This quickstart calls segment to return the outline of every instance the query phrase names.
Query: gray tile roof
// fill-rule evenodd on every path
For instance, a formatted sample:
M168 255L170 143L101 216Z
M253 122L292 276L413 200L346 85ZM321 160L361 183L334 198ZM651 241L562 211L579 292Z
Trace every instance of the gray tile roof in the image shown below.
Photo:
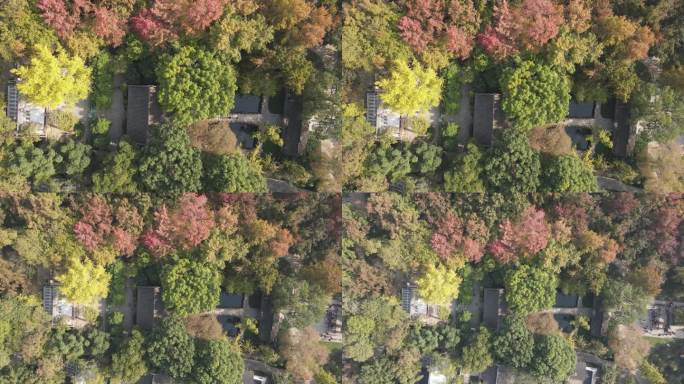
M575 101L571 101L569 105L569 109L568 118L594 118L595 102L584 102L580 103Z
M244 300L244 294L229 293L222 290L220 294L219 304L219 308L242 308Z
M7 92L6 96L7 98L6 113L8 117L12 120L16 122L18 117L18 110L19 94L16 85L16 81L12 80L12 81L8 82L7 88Z
M235 95L234 106L230 113L233 114L256 114L261 112L262 98L261 96L247 95Z
M309 133L307 128L303 127L302 115L303 107L302 97L291 94L287 94L284 109L284 115L286 120L286 124L283 128L282 135L284 142L282 150L285 155L294 157L301 155L304 151L308 138Z
M487 94L477 93L474 98L473 125L473 136L478 145L488 146L492 145L494 138L498 131L505 127L505 117L500 106L500 94Z
M613 155L620 157L625 157L631 155L632 146L630 142L630 137L632 133L630 119L629 106L623 103L617 102L615 108L615 114L614 118L615 124L615 129L613 133Z
M160 316L161 306L160 287L137 287L136 321L136 324L143 329L148 330L152 329L156 323L156 319Z
M495 330L499 327L504 305L504 290L500 288L484 288L483 311L483 321L486 327Z
M162 112L157 100L156 93L157 91L155 85L128 85L128 92L126 126L126 133L136 144L143 145L147 144L150 126L161 122L162 116Z

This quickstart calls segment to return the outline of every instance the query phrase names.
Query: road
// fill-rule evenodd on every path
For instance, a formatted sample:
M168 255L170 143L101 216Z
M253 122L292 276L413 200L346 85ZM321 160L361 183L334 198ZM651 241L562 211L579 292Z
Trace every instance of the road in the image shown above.
M125 331L130 331L133 327L136 308L135 297L135 280L132 278L128 278L126 282L125 289L125 297L124 304L116 306L110 306L109 310L123 313L124 316L122 326ZM109 326L107 323L106 330Z
M123 94L121 87L124 82L124 75L120 74L115 74L113 80L112 104L107 110L98 112L98 116L108 119L111 122L109 132L109 138L111 142L117 142L124 133L123 125L125 117L125 111Z
M266 180L267 184L267 188L269 192L274 193L292 193L305 192L309 192L309 191L295 187L286 181L272 178L267 178Z
M597 183L600 188L607 191L614 192L626 192L639 193L644 191L639 188L627 185L616 179L611 178L602 176L597 176Z

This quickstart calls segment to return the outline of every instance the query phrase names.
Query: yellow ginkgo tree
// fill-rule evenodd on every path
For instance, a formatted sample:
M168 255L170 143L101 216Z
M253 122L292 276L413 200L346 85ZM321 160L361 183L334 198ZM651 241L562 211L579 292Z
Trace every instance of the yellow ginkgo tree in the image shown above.
M76 56L70 57L60 46L53 52L51 48L45 45L39 44L34 47L29 64L21 66L10 71L19 78L17 89L32 103L48 108L55 108L61 104L72 105L88 96L91 83L91 69L87 67L82 59Z
M446 305L458 296L460 286L462 279L457 272L442 265L437 266L430 264L426 269L424 274L417 280L418 295L430 303L440 305Z
M425 111L438 105L441 98L442 80L432 68L424 68L418 63L414 63L412 67L405 61L401 60L396 60L394 65L388 76L377 81L376 85L382 89L380 96L383 102L394 111L402 115L413 115L421 111Z
M70 301L79 304L91 304L95 303L100 299L106 297L108 293L111 276L102 265L96 265L90 260L81 261L80 258L73 258L68 269L61 275L57 276L57 280L60 284L60 293Z

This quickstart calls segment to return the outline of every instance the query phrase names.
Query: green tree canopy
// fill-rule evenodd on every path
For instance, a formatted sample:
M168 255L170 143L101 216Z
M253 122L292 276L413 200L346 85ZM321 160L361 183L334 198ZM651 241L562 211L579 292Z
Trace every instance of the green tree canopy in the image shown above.
M54 54L47 45L39 44L34 47L29 65L16 68L11 72L21 79L17 86L18 90L33 103L49 108L55 108L62 103L73 104L87 97L90 88L91 78L91 71L80 57L69 57L59 46Z
M89 145L81 143L72 139L59 146L58 151L63 159L63 160L59 165L58 169L60 173L70 177L80 176L90 164L91 147Z
M482 372L493 364L493 358L491 354L491 334L486 328L482 327L479 330L463 348L460 359L460 364L466 372Z
M305 280L288 277L282 277L275 286L272 294L273 298L274 307L284 313L285 312L287 324L292 327L302 329L319 321L324 316L330 297L317 285L311 284Z
M528 193L535 192L539 185L539 179L541 170L540 155L530 147L528 138L525 133L517 129L509 129L504 131L501 143L494 148L485 166L485 172L488 183L491 189L498 192L517 192Z
M70 329L63 325L59 325L51 334L46 346L46 352L58 355L68 363L75 363L79 358L85 354L85 339L82 334L77 331Z
M38 354L42 353L43 345L49 328L50 318L35 297L23 296L4 297L0 298L0 370L11 363L13 355L29 362L34 362Z
M384 356L368 364L364 364L361 368L359 378L359 384L393 384L396 382L395 377L391 373L395 368L395 364Z
M599 189L594 171L592 166L582 159L575 153L574 154L555 156L551 155L544 158L541 177L541 190L548 192L597 192Z
M553 307L555 299L557 284L557 278L553 273L539 268L526 265L522 265L517 268L509 271L506 275L505 282L506 301L509 307L517 314L524 315Z
M40 16L34 9L34 3L30 0L7 0L0 9L0 58L6 63L10 63L15 62L26 54L27 47L31 47L39 44L47 46L51 46L57 43L57 38L53 30L44 23Z
M97 109L103 110L109 108L112 103L113 85L114 67L111 54L107 51L102 51L92 59L91 64L93 68L93 90L91 98Z
M410 329L408 336L405 343L406 347L414 347L418 349L421 354L428 354L435 351L449 353L453 353L458 347L460 340L460 330L451 324L444 324L438 327L430 326L422 326L419 324L414 324Z
M205 154L203 157L203 165L204 169L203 178L204 191L217 192L267 192L266 180L262 174L260 166L250 159L246 157L241 153L232 153L224 155L217 155Z
M135 164L136 156L136 151L134 147L125 140L121 140L118 145L118 149L114 152L108 153L103 162L101 169L97 171L92 175L93 191L99 193L131 193L137 191L137 184L135 180L136 170Z
M407 320L407 315L398 302L386 296L381 296L365 302L361 306L357 315L350 316L345 325L345 344L344 351L351 358L356 361L362 362L370 359L373 355L375 346L384 344L393 333L398 331Z
M422 142L416 146L414 146L413 151L417 159L416 163L413 164L413 171L423 174L430 174L438 169L442 161L442 147L436 145L432 145L426 142Z
M5 160L8 171L12 174L18 175L32 183L34 187L47 183L56 173L55 165L59 164L63 158L53 149L49 147L45 148L38 146L29 138L22 138L12 149Z
M202 166L200 155L197 150L191 147L188 135L184 128L176 124L169 123L154 127L152 131L152 136L149 143L142 152L137 173L140 185L148 192L155 192L167 195L176 195L186 192L192 192L200 190L200 179L202 171Z
M221 277L218 271L213 265L185 259L181 259L174 264L168 264L163 267L161 276L162 288L162 298L166 308L181 316L203 312L215 308L219 302Z
M644 133L651 139L660 142L667 142L684 133L684 93L666 85L660 85L652 83L642 83L633 96L630 102L632 109L632 119L636 122L640 122Z
M466 147L466 152L458 158L452 168L446 171L444 175L445 191L466 193L473 192L485 192L484 182L482 181L483 167L482 163L483 155L477 145L473 143L469 143Z
M371 340L371 336L376 326L375 321L369 317L361 315L354 315L347 320L346 325L345 335L347 335L345 342L346 342L345 351L348 357L356 361L365 361L371 358L374 352L374 347Z
M517 128L525 130L555 122L560 122L567 116L570 99L570 82L566 75L552 67L536 63L532 61L522 61L514 67L505 69L500 81L503 94L502 107L508 119Z
M287 88L292 89L297 95L302 94L307 81L315 69L312 63L306 57L307 50L300 48L296 49L292 48L281 48L276 51L275 60L278 67L283 77L283 81Z
M196 350L195 363L192 370L192 378L194 383L201 384L238 384L243 382L242 379L244 368L244 363L238 345L231 341L224 339L218 340L198 340Z
M265 17L259 13L255 13L249 16L241 14L234 6L229 5L224 12L222 18L210 27L210 41L215 48L223 53L234 62L239 62L242 56L242 52L251 53L252 51L265 49L267 44L273 40L274 28L266 22Z
M496 335L493 345L493 350L497 361L515 368L526 368L532 361L534 350L534 336L528 329L525 323L524 317L512 315L514 316L508 316L504 319L503 326Z
M385 178L393 182L397 182L410 173L412 169L412 165L418 161L418 158L413 154L404 145L394 146L383 143L376 146L366 159L365 164L365 175L368 177L378 177Z
M157 370L162 373L166 373L173 378L178 379L185 378L191 371L193 367L195 351L195 345L193 340L186 330L185 325L181 319L172 316L164 318L154 330L150 337L146 350L147 361Z
M234 99L237 88L235 71L229 63L223 61L218 54L186 45L173 55L164 56L160 62L156 70L160 88L158 96L160 103L165 111L173 113L176 120L182 123L189 123L200 120L228 115L234 104Z
M380 94L381 100L385 103L393 110L403 115L412 115L420 111L424 111L439 104L441 96L442 84L442 79L438 77L436 72L430 68L423 68L417 61L411 68L406 60L396 60L393 68L388 76L380 80L375 84L384 91Z
M620 324L631 324L646 315L648 303L653 299L642 288L621 279L609 279L601 293L606 309L610 310L612 315L612 319Z
M139 331L134 329L131 333L131 336L124 341L119 350L112 354L112 362L111 366L112 378L112 384L124 384L137 382L148 370L144 357L144 339L143 334Z
M108 350L110 345L110 334L95 327L90 326L82 332L82 334L85 340L84 344L86 348L85 352L87 356L99 359L103 357Z
M410 48L404 43L399 35L396 25L401 16L401 12L397 3L380 0L373 0L363 3L345 3L344 10L344 22L341 35L342 63L346 69L355 70L360 69L371 71L388 64L396 58L407 58L410 54Z
M556 382L563 382L574 372L576 364L576 355L574 350L566 338L560 335L540 335L535 345L534 354L534 361L530 366L530 370L535 376L552 379Z

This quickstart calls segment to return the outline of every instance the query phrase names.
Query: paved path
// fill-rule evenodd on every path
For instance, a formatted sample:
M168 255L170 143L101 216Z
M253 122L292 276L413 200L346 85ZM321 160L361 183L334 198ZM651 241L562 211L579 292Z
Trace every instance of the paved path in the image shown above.
M481 298L482 300L481 289L479 282L476 282L473 286L472 298L470 304L468 304L468 309L472 314L471 321L471 325L474 328L478 328L481 323L482 305Z
M653 300L648 308L649 310L647 318L640 320L639 324L642 328L646 336L668 339L684 339L684 326L673 324L674 310L676 308L684 308L684 302L679 301L657 300ZM664 322L663 327L653 327L654 318L662 317L665 321Z
M268 98L263 98L262 100L261 113L245 114L231 114L226 117L220 117L214 120L223 121L227 121L231 123L239 123L259 125L264 124L272 124L280 126L284 125L283 115L270 113L268 106Z
M133 328L135 313L136 306L135 287L135 282L133 278L129 278L126 283L125 292L125 304L123 308L124 317L123 326L124 330L129 331Z
M602 176L597 176L597 183L600 188L607 191L616 192L631 192L636 193L643 192L641 189L636 187L627 185L616 179L611 178Z
M310 192L310 191L303 189L297 187L284 180L269 178L266 179L268 191L274 193L291 193L306 192Z
M245 365L245 369L243 375L243 383L249 383L256 382L254 379L255 374L261 376L264 372L272 376L277 376L281 375L284 371L280 369L270 366L260 361L255 360L246 358L244 360ZM271 380L267 381L271 383Z
M461 143L467 143L470 138L470 134L472 129L473 119L472 113L471 96L472 86L469 84L463 84L461 90L461 98L459 110L455 122L459 125L458 140Z
M663 305L668 305L672 302L675 307L684 307L684 302L678 301L657 300L653 300L652 304Z
M478 282L473 284L472 294L470 303L466 304L459 303L456 299L452 303L452 317L456 320L458 311L465 310L471 313L471 317L470 322L471 327L475 329L479 327L481 322L482 305L481 300L481 288Z
M98 111L98 117L104 118L108 119L111 123L109 131L109 137L110 141L115 142L124 134L124 130L125 110L123 93L121 89L124 82L124 74L115 74L113 80L112 105L106 110L102 111Z
M613 131L613 121L614 120L600 117L594 118L568 118L563 121L563 124L567 126L574 126L589 127L589 128L598 126L603 128L609 131Z
M456 114L433 114L433 129L435 129L434 141L438 143L442 141L442 125L452 122L458 124L459 128L457 137L459 142L464 144L468 142L471 136L472 120L472 115L471 94L472 88L471 84L467 83L461 86L461 96L459 109Z
M219 308L209 311L203 312L200 314L207 315L213 315L220 316L222 315L227 316L240 317L240 318L244 317L257 318L258 316L258 309L247 307L243 308Z
M578 307L580 308L574 307L576 308L553 308L549 310L543 311L541 312L547 312L555 314L572 315L584 315L590 317L593 313L593 309L586 307Z
M269 109L269 98L265 96L262 100L261 113L263 121L275 124L282 125L283 121L283 116L279 114L272 114Z
M71 111L79 117L79 121L83 124L84 127L87 127L89 122L90 102L88 99L80 100L71 110Z
M133 278L128 278L126 282L125 289L125 299L124 304L115 306L111 306L110 309L112 311L122 312L124 315L122 326L125 331L130 331L133 327L135 318L136 304L136 299L135 295L136 291L135 286L135 282ZM106 326L109 328L109 325Z
M613 119L603 117L601 113L601 103L596 103L594 111L594 118L569 118L564 121L564 124L568 126L580 126L589 127L598 126L603 128L609 131L613 131L615 126Z

